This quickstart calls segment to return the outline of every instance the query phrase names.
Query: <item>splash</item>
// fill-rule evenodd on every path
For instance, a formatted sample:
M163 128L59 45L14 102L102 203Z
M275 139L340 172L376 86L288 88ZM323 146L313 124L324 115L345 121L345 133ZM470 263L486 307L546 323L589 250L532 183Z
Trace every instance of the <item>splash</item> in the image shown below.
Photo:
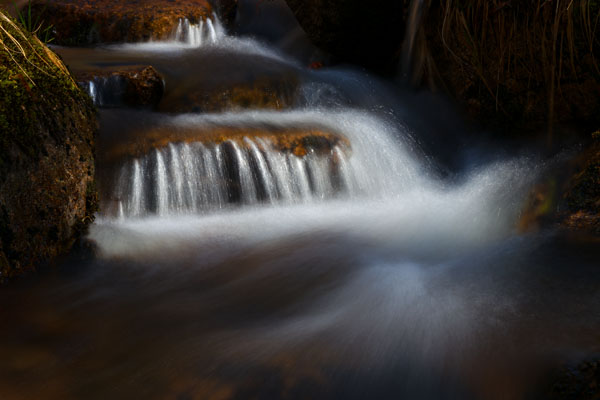
M147 153L133 158L125 156L112 181L117 182L110 194L104 196L102 209L105 216L133 217L200 214L234 205L311 203L336 198L351 198L369 196L397 196L419 182L419 164L413 157L410 141L396 141L387 134L393 131L392 125L367 113L320 111L291 111L287 112L254 112L171 117L161 131L179 132L168 145L150 144L151 150ZM298 152L291 148L283 149L274 142L283 136L288 135L288 127L310 132L299 140L302 152ZM275 132L266 136L243 135L216 142L207 134L211 129L219 132L258 131ZM191 141L181 134L190 128L200 139ZM329 136L311 136L315 131L335 133ZM334 143L328 137L340 137ZM394 180L390 181L388 174L393 174ZM135 148L142 146L139 141Z

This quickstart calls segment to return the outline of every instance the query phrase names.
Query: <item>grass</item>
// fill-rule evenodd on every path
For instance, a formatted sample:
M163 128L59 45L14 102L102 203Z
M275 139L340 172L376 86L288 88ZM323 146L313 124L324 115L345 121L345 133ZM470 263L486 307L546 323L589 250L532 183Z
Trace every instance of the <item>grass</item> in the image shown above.
M14 3L18 21L23 28L32 34L37 36L43 43L48 44L54 40L53 33L53 25L44 26L44 22L41 18L43 11L35 16L32 15L32 5L31 0L28 0L26 7L19 9L18 4Z
M435 26L426 26L425 29L435 29L444 50L463 70L474 76L484 93L494 104L496 112L508 117L512 116L509 82L526 83L523 92L543 90L546 98L545 113L548 130L548 140L552 142L552 127L555 121L556 102L562 91L562 85L566 83L582 83L584 78L600 81L599 55L600 51L600 0L437 0L437 5L433 0L429 12L438 18L433 22Z

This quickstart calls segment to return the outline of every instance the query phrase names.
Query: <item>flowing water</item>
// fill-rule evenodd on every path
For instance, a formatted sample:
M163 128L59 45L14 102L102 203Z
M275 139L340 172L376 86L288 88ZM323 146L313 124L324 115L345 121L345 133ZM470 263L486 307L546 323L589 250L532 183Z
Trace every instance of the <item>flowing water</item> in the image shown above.
M302 66L309 60L285 52L272 43L227 34L215 18L195 26L181 20L170 41L79 49L57 48L72 69L151 63L165 78L165 96L159 107L170 112L115 108L117 101L99 101L115 95L113 85L87 87L102 108L98 174L101 209L88 235L98 248L94 256L74 254L58 269L0 289L0 399L250 399L461 399L530 398L550 367L599 351L600 303L597 241L566 236L554 230L523 234L516 230L524 199L545 164L528 155L493 156L474 145L461 150L432 147L415 119L434 120L445 113L441 108L416 109L392 87L360 72L340 69L308 70ZM175 105L190 102L189 93L237 85L267 78L292 84L293 102L280 110L227 108L221 112L177 112ZM443 162L451 151L457 168ZM297 136L301 146L287 143Z

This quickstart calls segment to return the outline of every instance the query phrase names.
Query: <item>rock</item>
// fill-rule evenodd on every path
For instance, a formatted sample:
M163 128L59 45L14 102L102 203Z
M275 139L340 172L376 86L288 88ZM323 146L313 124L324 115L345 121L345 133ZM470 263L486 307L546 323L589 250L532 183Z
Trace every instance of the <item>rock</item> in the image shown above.
M66 252L92 219L96 209L97 199L94 181L94 138L97 128L95 110L88 96L80 89L58 57L33 36L20 30L12 21L0 13L0 25L13 37L14 41L3 31L0 37L0 281L33 269L41 263L49 262Z
M335 56L341 61L362 65L375 71L391 74L395 73L399 59L405 28L405 14L408 2L404 0L388 1L379 0L367 3L360 0L285 0L314 44L323 50Z
M235 21L236 16L238 7L238 0L219 0L212 4L216 10L217 14L225 25L225 26L232 27Z
M87 45L97 43L137 42L168 37L176 27L179 20L186 18L194 23L200 20L211 17L213 10L208 0L179 0L175 1L159 0L32 0L32 15L49 25L54 26L55 38L55 43L63 45Z
M597 140L595 144L588 149L580 159L580 166L576 172L571 178L569 188L565 195L566 202L569 212L564 220L563 225L571 229L585 231L596 235L600 235L600 140Z
M177 127L169 125L138 132L134 131L129 134L130 139L105 150L102 156L104 162L111 162L125 158L140 157L154 149L167 147L170 143L193 142L200 142L204 144L218 144L228 141L232 141L243 147L249 146L243 138L266 138L280 151L294 154L300 157L305 156L309 150L318 153L329 153L335 146L340 144L349 149L351 144L344 136L334 133L308 129L304 130L279 128L263 128L259 129L234 127Z
M555 400L595 400L600 399L600 359L593 358L571 365L567 365L550 374L548 381L552 383L546 385L550 387L538 395L537 398L542 399Z
M565 160L551 170L532 188L523 210L519 225L520 231L527 231L550 225L559 226L573 232L596 235L600 235L600 140L597 140L583 151Z
M100 107L116 107L120 106L139 107L148 107L153 108L157 107L164 93L164 81L162 76L151 66L125 66L115 70L101 70L78 72L75 73L75 77L79 84L87 90L96 105Z
M160 106L160 110L166 112L217 112L247 109L269 109L280 110L292 106L294 102L298 83L296 79L291 77L281 79L259 78L250 82L241 82L233 85L229 84L213 87L197 87L194 91L187 86L179 93L175 91L168 94Z

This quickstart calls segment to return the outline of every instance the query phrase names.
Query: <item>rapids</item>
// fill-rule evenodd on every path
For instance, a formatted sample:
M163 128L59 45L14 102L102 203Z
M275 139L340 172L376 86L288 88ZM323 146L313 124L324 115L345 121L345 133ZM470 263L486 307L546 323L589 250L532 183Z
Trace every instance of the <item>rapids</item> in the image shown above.
M530 398L550 367L598 351L600 297L597 243L568 237L552 230L523 234L516 229L527 193L546 164L527 150L512 154L489 145L484 148L446 120L444 107L418 107L415 95L352 68L307 69L309 50L258 35L251 37L252 27L238 14L238 36L224 31L216 16L195 26L181 20L169 41L82 48L55 48L73 69L151 63L165 78L166 93L160 107L185 100L188 93L223 84L236 85L264 77L286 80L291 76L296 85L293 105L283 110L233 109L210 113L170 113L123 109L99 100L113 96L111 85L87 87L101 109L97 179L102 207L87 237L96 245L95 254L75 253L58 270L0 289L0 399L93 399L124 398L163 399L398 399L475 399ZM319 149L309 140L304 152L283 151L276 139L293 131L329 133L340 140ZM265 13L289 13L276 2L265 6ZM437 147L426 132L449 133ZM236 132L236 138L215 139L214 131Z

